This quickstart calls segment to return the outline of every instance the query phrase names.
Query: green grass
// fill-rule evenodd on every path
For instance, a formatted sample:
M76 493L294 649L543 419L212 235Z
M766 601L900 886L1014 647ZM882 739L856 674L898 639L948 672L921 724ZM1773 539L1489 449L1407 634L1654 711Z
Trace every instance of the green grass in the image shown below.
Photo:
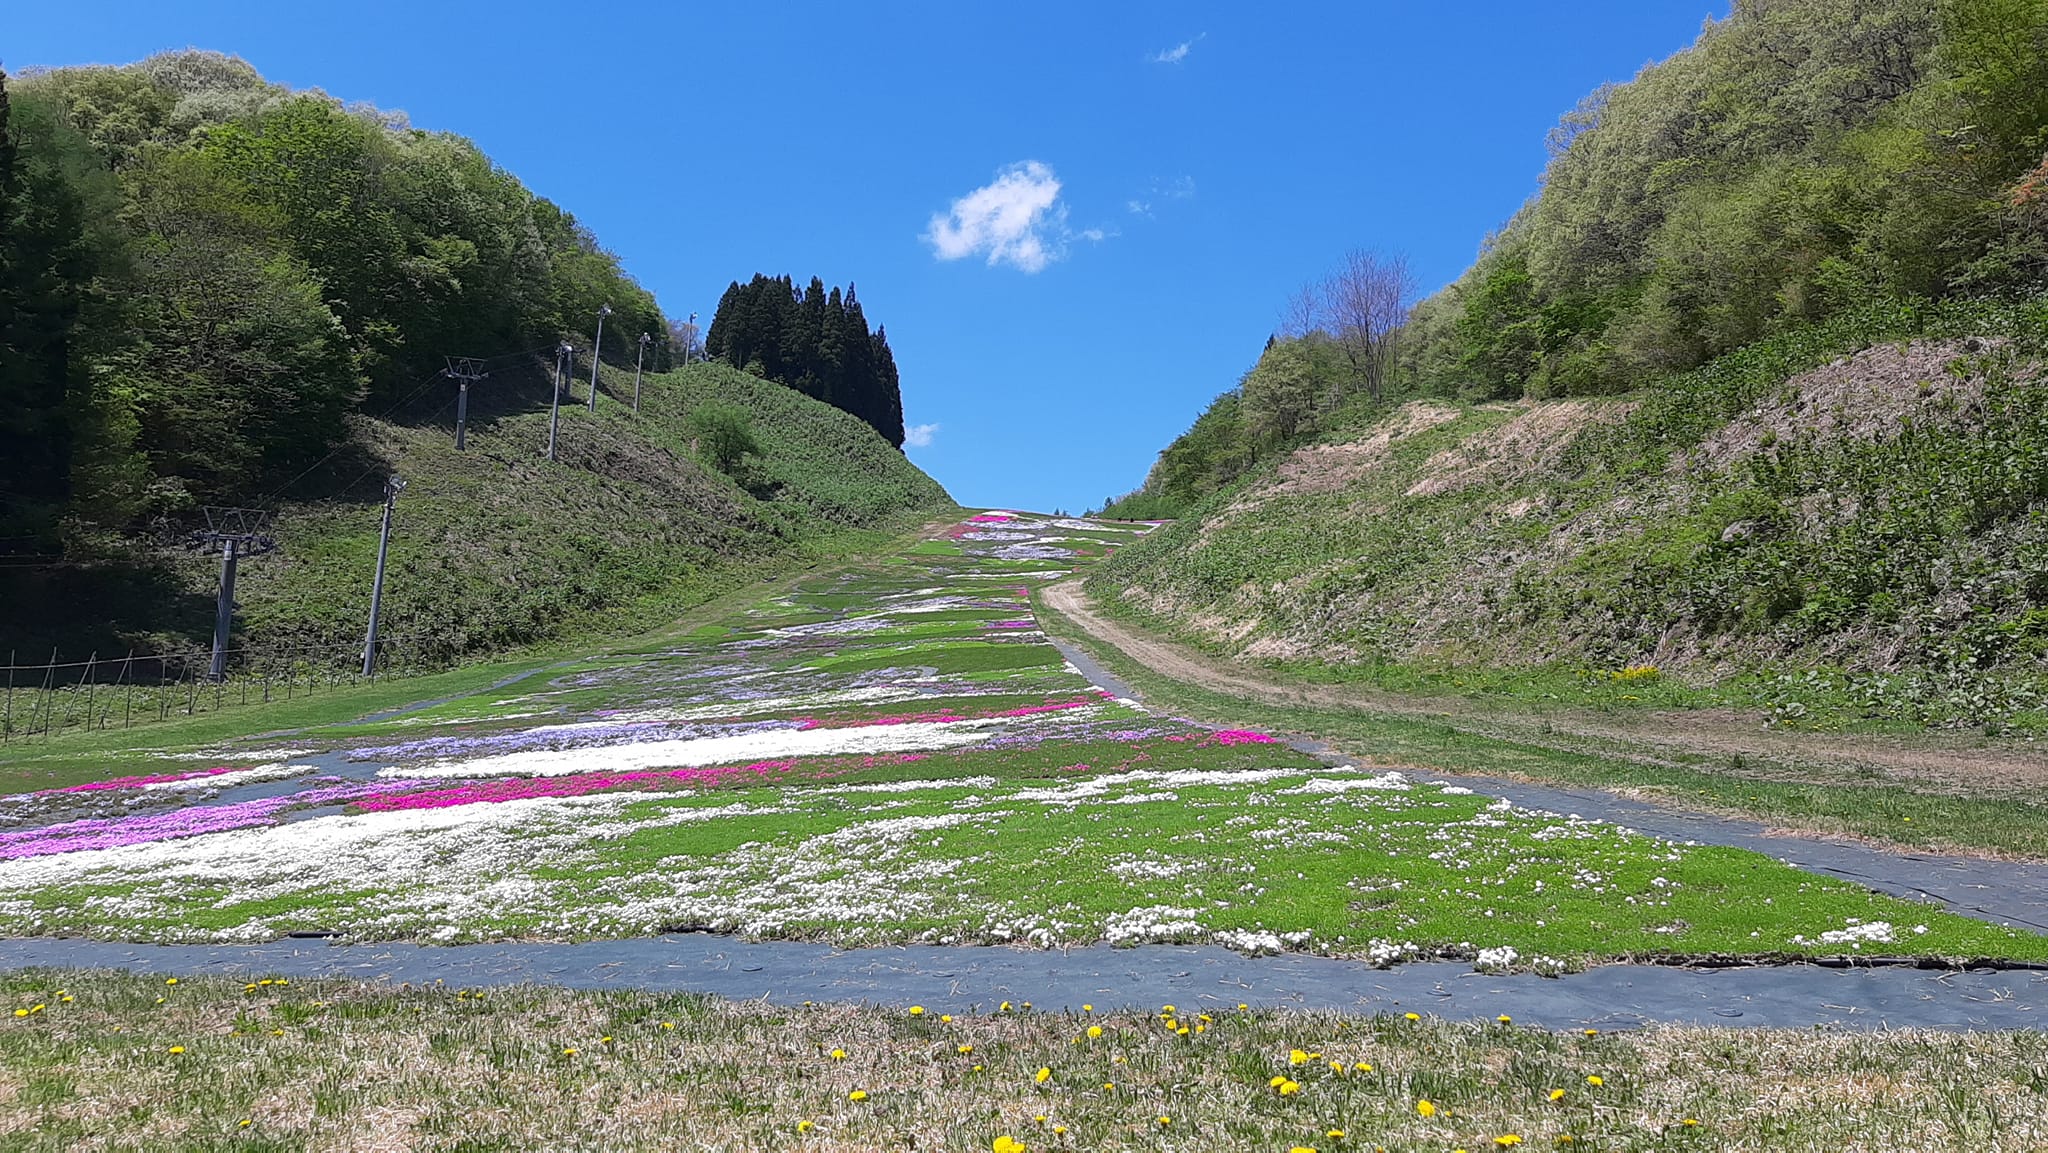
M1297 714L1182 694L1141 709L1097 693L1036 630L985 627L1028 615L1016 564L965 554L824 570L710 605L655 636L550 664L540 676L456 700L357 728L322 722L224 745L209 762L240 766L277 759L262 746L344 747L388 796L353 795L356 813L297 824L279 812L207 807L203 782L145 795L113 791L16 798L20 818L37 826L113 815L117 828L67 826L20 843L35 854L0 863L0 911L26 932L172 941L271 939L284 932L322 928L366 940L605 939L692 928L854 945L930 941L1069 943L1193 942L1377 958L1440 956L1550 970L1614 958L1902 953L1938 958L2048 958L2048 941L1797 871L1755 853L1675 845L1603 825L1502 806L1454 788L1321 762L1240 726L1296 727ZM1408 763L1513 772L1519 756L1601 773L1597 754L1440 734L1425 723L1350 717L1375 758L1400 757L1438 740L1454 754ZM164 771L155 749L123 748L127 771ZM60 839L89 833L119 843L98 853ZM1839 934L1879 921L1891 927L1862 943ZM1171 715L1209 715L1230 728L1214 733Z
M883 549L895 536L955 509L943 489L856 418L796 392L713 363L645 378L639 415L615 398L630 395L630 375L608 368L598 412L564 405L558 463L545 461L549 385L538 370L501 371L473 400L467 451L454 451L447 411L404 409L392 420L357 420L353 441L335 462L298 484L275 521L280 550L240 565L235 671L256 678L345 672L359 657L378 536L382 475L396 472L408 481L397 506L383 610L384 666L389 670L431 671L542 645L608 640L656 628L682 611L741 585ZM19 572L1 583L0 645L25 661L58 648L62 660L184 650L209 643L217 559L108 544L104 561L68 571L61 589ZM728 476L697 458L688 416L708 399L748 410L763 449ZM83 726L83 702L61 693L53 702Z
M2048 799L2032 795L1975 796L1964 784L1941 788L1887 783L1850 770L1631 744L1547 731L1539 716L1448 710L1438 718L1388 714L1366 707L1281 704L1240 694L1220 693L1157 675L1043 608L1040 619L1049 630L1082 646L1141 693L1150 707L1179 715L1319 737L1372 763L1612 790L1659 799L1680 807L1734 813L1778 828L1864 838L1880 844L1934 852L1992 853L2048 861ZM1278 672L1266 678L1275 693L1287 693L1291 679Z
M1884 730L1965 726L2022 734L2048 729L2048 519L2048 391L2037 371L2048 302L1887 303L1776 336L1626 398L1522 408L1429 401L1451 419L1423 428L1412 409L1372 410L1366 423L1327 431L1332 444L1394 430L1385 452L1330 491L1276 491L1278 459L1269 459L1159 533L1124 550L1090 576L1089 588L1108 610L1222 654L1272 654L1334 680L1525 701L1577 700L1617 707L1731 708L1784 727ZM1770 435L1749 455L1719 463L1687 462L1684 454L1758 403L1774 403L1789 377L1874 345L1965 336L2005 337L2011 347L1962 354L1925 384L1906 417L1873 439L1831 434ZM1484 438L1527 413L1533 426L1584 403L1600 416L1554 443L1485 444ZM1599 683L1608 673L1641 663L1662 665L1666 678L1649 693ZM1802 419L1831 419L1817 404ZM1461 465L1456 450L1482 445Z
M929 1149L986 1152L1005 1136L1031 1150L1287 1149L1494 1150L1511 1134L1526 1148L1607 1150L2032 1149L2048 1138L2048 1044L2038 1032L1957 1033L1674 1028L1599 1034L1319 1012L1238 1011L1232 1002L1108 1007L1087 1015L1027 1010L1025 989L1007 1011L911 1016L904 1007L791 1006L628 991L390 989L343 981L157 977L96 972L34 971L0 977L0 1006L31 1011L22 1018L0 1013L0 1130L10 1148L351 1149L376 1144L485 1151L557 1148Z

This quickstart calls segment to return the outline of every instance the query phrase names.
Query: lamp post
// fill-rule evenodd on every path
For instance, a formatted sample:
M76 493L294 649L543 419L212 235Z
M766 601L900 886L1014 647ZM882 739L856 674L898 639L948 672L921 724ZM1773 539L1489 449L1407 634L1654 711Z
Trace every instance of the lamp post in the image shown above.
M636 415L640 412L640 401L642 368L645 352L652 339L650 334L643 332L638 341L638 351L636 358L633 399L633 410Z
M590 386L589 411L595 412L598 384L598 370L601 359L601 342L604 319L613 313L608 303L598 310L598 321L593 346L592 369Z

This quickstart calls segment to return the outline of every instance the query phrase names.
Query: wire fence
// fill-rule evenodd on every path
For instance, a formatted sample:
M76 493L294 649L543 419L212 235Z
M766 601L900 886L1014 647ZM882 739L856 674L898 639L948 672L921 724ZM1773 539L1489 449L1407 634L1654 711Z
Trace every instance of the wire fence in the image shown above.
M427 668L419 651L404 638L379 638L376 673L364 677L360 641L324 645L274 644L228 649L224 676L210 677L211 647L196 645L163 653L104 657L96 652L83 660L64 660L56 653L43 663L23 663L11 652L5 670L4 706L0 706L0 744L47 740L72 734L128 728L169 719L298 700Z

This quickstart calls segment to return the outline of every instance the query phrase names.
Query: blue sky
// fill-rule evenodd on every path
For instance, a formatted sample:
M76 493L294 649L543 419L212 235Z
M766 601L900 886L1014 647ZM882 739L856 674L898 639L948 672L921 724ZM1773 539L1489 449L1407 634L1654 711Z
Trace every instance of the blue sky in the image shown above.
M500 163L584 220L673 315L710 314L727 282L761 272L856 282L870 321L886 324L902 372L907 424L933 427L908 453L964 503L1078 510L1138 485L1157 452L1255 359L1288 293L1356 246L1406 253L1427 291L1457 276L1484 237L1536 189L1547 128L1588 90L1683 48L1726 0L1583 0L1575 4L1346 2L1264 5L1046 3L1042 5L740 3L482 4L69 2L11 8L0 53L7 67L128 62L158 50L194 46L242 55L271 80L408 112L417 126L469 135Z

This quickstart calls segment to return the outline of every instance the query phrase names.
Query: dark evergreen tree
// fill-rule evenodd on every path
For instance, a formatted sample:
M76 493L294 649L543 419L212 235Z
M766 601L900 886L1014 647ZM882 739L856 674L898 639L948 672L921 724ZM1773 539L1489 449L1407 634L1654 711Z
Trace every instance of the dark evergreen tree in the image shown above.
M706 355L789 386L861 418L892 444L901 447L903 431L899 382L884 334L871 332L852 284L843 293L814 276L801 291L790 276L772 278L757 273L744 285L734 280L723 293L705 340Z

